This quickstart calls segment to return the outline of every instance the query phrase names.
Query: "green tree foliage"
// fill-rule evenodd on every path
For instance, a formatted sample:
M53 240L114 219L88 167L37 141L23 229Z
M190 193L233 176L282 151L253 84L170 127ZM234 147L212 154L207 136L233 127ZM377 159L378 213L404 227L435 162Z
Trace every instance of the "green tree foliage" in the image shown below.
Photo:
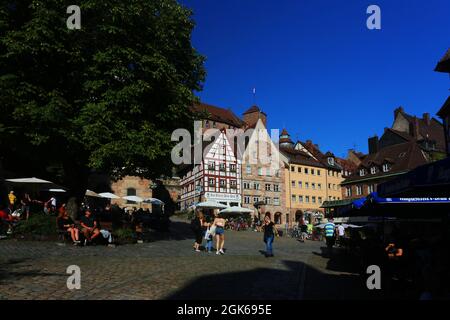
M204 59L191 45L191 35L194 24L191 11L183 7L174 0L83 0L78 3L81 9L81 30L69 30L66 26L67 8L74 1L50 0L35 1L25 0L0 0L0 144L4 167L17 172L47 176L52 168L60 168L62 184L80 191L85 186L87 174L93 169L118 177L130 174L151 178L170 172L171 133L175 128L192 126L189 107L195 99L193 92L200 90L205 76Z

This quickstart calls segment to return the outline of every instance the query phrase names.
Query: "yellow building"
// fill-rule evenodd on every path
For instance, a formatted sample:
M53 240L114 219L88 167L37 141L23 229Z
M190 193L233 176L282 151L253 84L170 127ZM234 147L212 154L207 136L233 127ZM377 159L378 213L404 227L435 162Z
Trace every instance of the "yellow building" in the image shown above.
M321 206L324 201L331 200L341 200L341 196L342 169L337 163L334 155L330 152L323 154L319 151L317 147L312 148L310 143L297 142L294 146L287 131L283 130L279 140L280 144L280 150L288 159L289 164L285 169L285 185L286 191L285 195L286 203L289 213L289 220L292 222L304 217L308 220L317 215L323 213Z

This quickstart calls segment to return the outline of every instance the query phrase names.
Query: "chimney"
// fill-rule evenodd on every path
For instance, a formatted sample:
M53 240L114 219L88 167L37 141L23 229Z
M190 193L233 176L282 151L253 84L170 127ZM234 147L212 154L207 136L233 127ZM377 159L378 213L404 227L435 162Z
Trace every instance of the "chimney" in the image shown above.
M410 123L409 126L409 133L413 138L418 139L419 137L419 121L417 117L414 117Z
M429 126L431 122L430 115L429 113L424 113L423 115L423 119L427 125L428 126Z
M394 110L394 120L396 119L399 113L403 113L404 111L403 107L401 106L400 106Z
M378 152L379 150L379 140L377 135L374 136L368 139L369 154L374 154Z

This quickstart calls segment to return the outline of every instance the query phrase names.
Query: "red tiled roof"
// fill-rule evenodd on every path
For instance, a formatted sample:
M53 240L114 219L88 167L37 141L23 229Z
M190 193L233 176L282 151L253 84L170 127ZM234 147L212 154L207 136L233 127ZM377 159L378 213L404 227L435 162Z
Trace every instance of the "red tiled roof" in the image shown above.
M233 113L230 109L226 109L211 105L204 103L199 103L192 106L192 111L196 113L205 113L207 114L205 118L209 120L227 124L236 127L242 127L244 124L242 120Z
M280 147L280 151L287 157L288 157L290 163L318 167L324 168L325 166L320 162L316 160L306 153L302 151L293 149L294 148L286 148Z
M349 182L356 182L359 180L364 180L373 177L381 177L395 173L407 172L421 165L428 163L428 160L418 144L414 141L411 141L403 143L397 144L385 147L373 154L368 154L356 171L347 179L343 183L345 184ZM387 172L383 172L381 166L386 162L391 163L391 169ZM359 174L359 168L364 168L369 169L367 174L361 177ZM370 174L370 168L374 165L378 166L378 170L376 174Z
M444 133L443 124L434 118L430 118L429 125L425 119L412 116L402 111L403 116L407 119L409 123L414 124L416 119L419 127L418 129L419 133L423 138L427 138L436 142L436 146L438 150L445 150L445 137Z

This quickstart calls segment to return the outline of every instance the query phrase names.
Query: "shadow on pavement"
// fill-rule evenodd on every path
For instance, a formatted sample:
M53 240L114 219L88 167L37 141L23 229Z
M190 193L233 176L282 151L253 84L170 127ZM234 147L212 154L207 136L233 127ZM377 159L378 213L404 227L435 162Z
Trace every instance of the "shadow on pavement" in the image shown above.
M0 263L0 284L6 281L11 280L15 281L21 278L28 277L34 277L38 276L42 277L49 276L58 276L62 277L66 275L55 273L42 272L42 270L35 269L31 270L15 271L10 271L11 268L21 268L20 264L25 262L30 259L9 259L8 261Z
M370 299L371 297L358 275L340 275L326 274L306 264L296 261L282 261L287 270L271 269L268 262L268 268L258 268L250 271L225 273L212 275L200 276L179 291L166 298L176 300L184 299L191 300L203 299L208 300L237 299L235 300L252 299L260 300L269 299L273 300L320 299Z

